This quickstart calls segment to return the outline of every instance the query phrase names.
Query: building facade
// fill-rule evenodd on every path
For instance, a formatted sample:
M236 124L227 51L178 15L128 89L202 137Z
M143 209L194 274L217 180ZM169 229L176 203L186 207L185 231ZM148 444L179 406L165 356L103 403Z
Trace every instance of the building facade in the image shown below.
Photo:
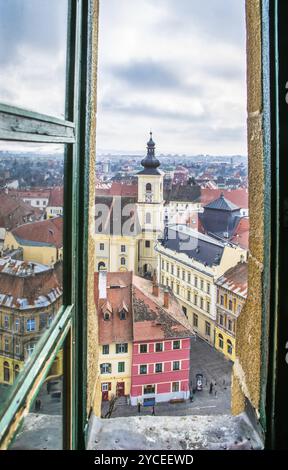
M215 347L229 359L234 362L235 358L235 354L237 331L237 320L246 301L248 284L248 266L246 262L241 262L227 271L216 281L217 291L217 314L215 332Z
M111 273L103 270L95 274L95 301L97 310L99 331L99 360L102 400L104 401L109 400L114 396L129 396L131 387L131 369L132 347L133 334L132 295L132 272L119 272Z
M172 400L185 400L189 397L190 355L191 339L193 332L177 301L168 291L164 291L157 285L152 285L150 281L135 277L133 283L133 346L132 363L131 406L141 402L144 406Z
M158 279L161 285L170 289L178 300L182 309L194 331L213 346L215 342L215 331L217 290L215 282L227 269L246 259L247 252L239 247L225 244L213 238L195 231L187 226L175 225L166 228L164 238L156 244L156 250L158 257Z
M50 326L62 303L62 263L58 263L53 268L39 264L1 258L0 263L0 383L11 385L22 367L32 354L39 339L45 331Z

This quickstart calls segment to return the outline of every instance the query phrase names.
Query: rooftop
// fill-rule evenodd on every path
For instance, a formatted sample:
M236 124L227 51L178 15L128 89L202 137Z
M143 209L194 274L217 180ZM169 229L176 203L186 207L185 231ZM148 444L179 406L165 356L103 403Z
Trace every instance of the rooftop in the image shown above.
M63 217L57 217L55 218L51 218L43 221L39 221L32 223L28 223L20 226L14 229L12 233L16 239L21 245L42 246L53 246L60 249L63 245Z
M222 275L216 282L217 285L245 298L247 297L248 287L248 263L244 262L240 262L235 266L231 268Z

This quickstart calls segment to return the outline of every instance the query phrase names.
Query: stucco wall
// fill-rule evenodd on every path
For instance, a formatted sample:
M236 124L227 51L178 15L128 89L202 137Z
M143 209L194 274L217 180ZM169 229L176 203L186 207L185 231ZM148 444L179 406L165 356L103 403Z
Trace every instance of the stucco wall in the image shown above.
M98 359L98 343L97 345L98 331L97 318L95 309L94 296L94 279L95 257L95 244L93 236L93 231L89 230L88 241L88 282L87 291L88 293L87 306L88 323L87 328L88 333L87 344L88 348L87 379L87 412L89 416L92 408L96 416L100 416L100 402L101 398ZM89 112L91 113L90 138L89 145L90 149L89 190L89 227L94 227L94 221L95 185L96 136L96 102L97 80L98 44L98 29L99 7L99 1L95 0L90 3L94 5L91 13L93 25L92 28L92 63L90 71L90 95Z
M249 193L250 233L248 287L248 295L246 304L237 322L236 333L237 340L236 349L236 357L233 372L232 401L232 413L237 414L244 410L244 398L248 398L259 416L261 368L261 345L263 297L264 229L264 166L263 133L262 70L261 29L261 0L246 0L247 44L247 81L248 99L247 103L248 119L248 144L249 166Z

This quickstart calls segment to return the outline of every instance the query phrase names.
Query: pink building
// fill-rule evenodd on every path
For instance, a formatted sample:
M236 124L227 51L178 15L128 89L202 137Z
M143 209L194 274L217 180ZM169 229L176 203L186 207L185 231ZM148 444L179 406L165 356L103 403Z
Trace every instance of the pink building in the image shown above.
M131 404L136 405L139 399L144 403L162 402L177 399L189 399L190 346L193 331L175 298L169 292L161 290L156 285L152 286L151 282L135 276L133 280L133 342L131 384Z

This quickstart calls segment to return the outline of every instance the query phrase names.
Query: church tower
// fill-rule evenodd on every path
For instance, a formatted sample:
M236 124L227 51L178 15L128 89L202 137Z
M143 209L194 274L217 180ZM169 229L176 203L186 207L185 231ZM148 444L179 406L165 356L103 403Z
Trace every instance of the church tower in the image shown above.
M150 132L150 139L147 144L147 155L141 162L143 169L137 174L138 180L138 199L137 204L139 221L142 233L138 243L138 273L141 275L152 276L157 264L154 247L157 239L163 234L163 206L164 202L163 195L163 172L159 170L160 162L155 156L155 144L152 138L152 132Z

